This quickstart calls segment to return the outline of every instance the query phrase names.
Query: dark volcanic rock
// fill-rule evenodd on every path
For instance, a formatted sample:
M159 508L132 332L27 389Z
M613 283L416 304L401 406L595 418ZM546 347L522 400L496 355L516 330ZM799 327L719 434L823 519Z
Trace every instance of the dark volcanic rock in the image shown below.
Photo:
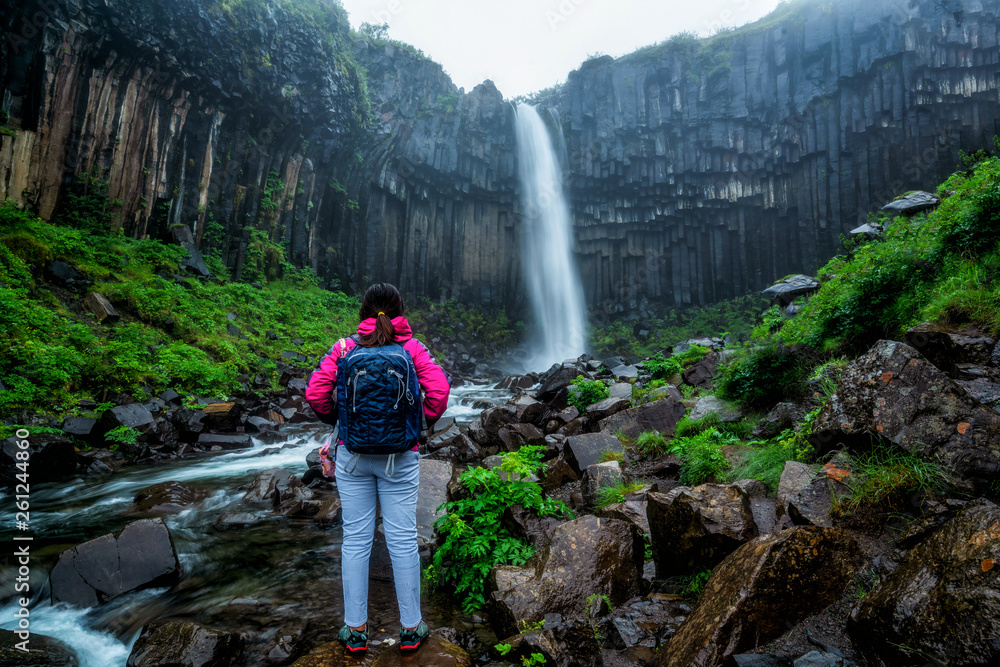
M31 483L51 481L73 474L76 470L76 454L72 443L64 437L46 434L34 435L29 434L28 438L20 438L15 435L2 441L0 445L0 485L11 486L19 482L17 476L26 471L18 467L18 463L26 463L18 458L18 453L28 451L27 469L28 477ZM18 446L26 440L29 446L25 449Z
M578 435L570 437L566 440L565 450L568 462L579 475L592 465L599 463L604 453L609 452L624 454L624 448L619 439L608 432Z
M903 343L883 340L845 369L838 389L816 418L811 439L819 452L827 451L838 442L867 442L871 436L886 438L905 450L923 456L934 457L964 476L978 480L993 480L1000 474L1000 441L993 435L1000 430L1000 414L974 400L942 371L921 357L915 349Z
M596 640L594 630L588 622L582 618L564 619L554 614L547 617L543 629L536 631L528 631L504 640L512 646L505 659L523 664L534 654L540 654L545 659L543 664L561 667L599 667L603 665L600 646Z
M803 275L794 275L762 291L762 296L770 299L782 307L786 307L799 297L811 294L819 289L820 283L814 278Z
M968 504L938 530L907 553L897 568L876 586L852 613L848 626L848 632L855 646L872 665L885 666L910 663L916 655L925 660L932 658L936 664L961 665L1000 665L1000 508L989 500L977 499Z
M127 662L128 667L160 667L164 666L185 667L237 667L244 664L243 659L245 641L240 634L207 627L195 622L183 620L154 621L144 627L133 647Z
M925 323L909 329L905 334L907 342L937 367L947 373L953 378L958 376L959 372L958 364L974 364L985 365L990 363L992 351L996 344L994 340L978 331L967 329L961 330L941 324Z
M24 642L14 631L0 629L0 665L15 667L77 667L80 663L79 659L74 651L70 647L58 640L39 634L32 630L27 643L27 652L16 647Z
M682 376L683 381L689 385L704 389L710 389L717 374L720 356L718 352L712 352L695 364L683 371Z
M530 624L542 619L546 614L579 615L585 611L587 595L606 594L615 606L633 597L639 592L644 546L638 531L629 523L590 516L585 516L561 525L538 555L535 567L497 566L490 574L487 612L492 626L498 637L508 637L517 633L522 620Z
M940 204L940 199L933 194L923 191L914 191L882 207L882 211L895 214L910 215L935 207Z
M730 656L766 644L784 633L788 627L819 611L839 598L854 572L860 553L857 543L841 530L812 527L796 527L777 534L760 537L740 547L714 569L696 608L663 650L657 653L653 663L657 667L717 667Z
M63 601L76 606L89 607L105 602L133 590L172 584L180 577L180 567L168 529L160 518L132 522L116 536L109 534L84 543L62 553L50 574L52 603Z
M738 485L705 484L697 487L676 487L665 494L649 493L647 497L647 511L653 556L658 578L665 578L713 567L744 543L758 536L759 530L755 522L749 495Z
M196 504L208 496L208 491L192 487L176 481L168 481L148 487L137 493L133 501L138 511L165 514L176 514Z
M620 430L628 437L634 438L647 431L658 431L669 437L674 433L676 425L687 411L678 396L669 395L645 405L628 409L611 416L601 421L599 426L602 432L616 433Z

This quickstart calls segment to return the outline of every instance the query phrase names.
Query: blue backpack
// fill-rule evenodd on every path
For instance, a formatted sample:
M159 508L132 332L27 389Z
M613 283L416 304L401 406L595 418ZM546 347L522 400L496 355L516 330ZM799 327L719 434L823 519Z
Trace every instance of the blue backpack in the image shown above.
M340 430L340 438L349 452L363 454L395 454L411 449L419 440L422 409L417 373L410 354L398 344L376 347L355 346L338 362L337 383L337 400Z

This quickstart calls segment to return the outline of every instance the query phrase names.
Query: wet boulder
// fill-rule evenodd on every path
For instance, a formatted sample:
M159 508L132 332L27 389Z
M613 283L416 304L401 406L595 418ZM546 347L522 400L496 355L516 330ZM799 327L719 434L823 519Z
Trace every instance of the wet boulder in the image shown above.
M555 458L546 462L544 471L541 474L541 483L545 491L550 493L555 491L564 484L575 481L579 479L579 475L574 466L575 461L570 464L569 457L565 451L560 451Z
M575 471L580 474L589 467L600 462L605 452L624 454L624 447L618 438L608 432L577 435L567 438L565 451L570 465L574 467Z
M502 526L516 536L526 541L537 548L543 547L562 522L554 517L539 517L534 511L528 510L519 504L505 508L502 518Z
M65 437L46 434L32 435L25 438L14 436L7 438L0 443L0 485L12 486L18 483L18 475L27 472L31 483L36 483L56 480L72 474L76 471L76 455L72 442ZM26 463L18 458L18 453L28 451L27 465L19 469L18 464ZM26 440L28 444L27 449L19 447Z
M630 398L624 398L608 397L587 407L585 413L592 422L597 422L601 420L623 411L631 407L631 402Z
M854 644L872 666L908 664L917 656L937 664L960 665L1000 665L1000 507L984 498L969 502L939 529L908 552L894 571L882 580L870 594L866 595L852 613L847 629Z
M792 625L821 610L841 597L855 570L860 554L857 542L843 531L809 526L792 528L779 533L756 538L736 550L714 569L697 606L663 650L658 652L653 662L656 667L715 667L723 664L732 654L745 652L776 639Z
M53 603L63 602L82 607L92 607L134 590L174 584L180 577L180 566L169 531L161 518L131 522L118 535L108 534L91 540L61 553L50 574L51 597Z
M497 566L491 572L488 585L487 615L498 637L507 637L517 634L519 622L535 623L553 612L568 616L583 615L587 597L592 594L607 595L614 606L638 595L643 564L644 545L640 535L633 525L620 521L585 516L559 525L545 547L536 555L534 567Z
M669 436L673 434L677 423L683 418L687 411L680 398L678 393L671 393L664 397L649 403L620 412L604 419L599 422L599 430L608 433L623 432L627 437L634 438L647 431L657 431Z
M800 406L790 402L784 402L777 404L757 425L752 432L753 438L766 439L773 438L786 429L792 428L804 418L805 412Z
M970 364L985 365L990 363L991 355L996 343L994 339L972 328L959 329L951 326L935 323L924 323L908 330L905 335L907 343L920 352L922 356L953 378L958 377L960 364Z
M672 596L655 593L644 598L631 600L608 615L599 625L607 645L616 649L622 649L638 646L649 648L655 648L666 644L677 631L694 608L692 604Z
M32 630L27 643L27 650L23 650L17 646L23 644L24 640L17 635L15 631L0 629L0 665L7 665L19 667L75 667L79 665L80 661L73 649L62 642L53 638L39 634Z
M682 379L686 384L706 390L712 387L714 379L717 374L721 355L717 352L712 352L696 363L682 372Z
M563 619L559 614L550 614L546 619L544 627L539 630L527 631L513 637L506 638L504 642L511 646L510 650L503 658L508 661L524 664L524 660L530 660L533 654L541 654L544 658L543 665L551 665L559 667L601 667L603 663L601 653L601 648L596 639L594 630L588 622L581 618Z
M544 375L541 381L541 385L537 391L537 396L540 401L549 401L555 398L560 391L570 386L578 376L582 376L590 380L590 374L572 365L565 364L552 368Z
M222 450L247 449L253 447L253 438L248 434L227 434L203 433L197 437L197 444L206 449L217 451Z
M141 512L164 514L176 514L198 503L208 496L208 490L192 487L177 481L167 481L146 488L137 493L134 499L135 510Z
M839 387L817 416L811 440L819 453L827 451L839 442L867 445L872 436L888 439L903 449L924 457L933 457L966 478L987 482L1000 476L1000 441L994 435L1000 428L1000 414L978 402L943 372L926 360L911 346L895 341L881 340L864 356L856 360L845 369Z
M749 494L738 485L705 484L697 487L677 487L666 493L648 493L647 498L647 512L653 557L656 567L657 579L693 572L717 564L744 543L758 536L759 530L754 518Z
M161 620L144 626L130 653L127 663L127 667L151 667L169 665L173 667L236 667L244 664L245 640L241 634L208 627L192 621L182 620Z
M914 191L898 198L882 207L882 211L892 214L910 215L933 208L939 205L941 200L937 196L925 191Z
M98 426L100 433L104 434L113 429L121 427L133 428L143 434L150 432L154 427L155 418L145 406L137 403L132 403L127 405L115 405L103 413Z
M312 498L312 492L295 475L282 468L275 468L260 472L251 483L243 498L244 502L265 504L275 508L281 503L297 496Z
M595 510L595 514L605 518L622 520L634 524L641 534L649 534L649 525L647 517L647 500L626 499L625 501L606 506L602 508Z
M820 526L830 528L834 525L830 513L838 499L852 495L848 484L851 480L851 473L847 469L829 465L823 467L811 466L795 461L787 461L780 479L777 492L777 506L780 516L787 515L794 523Z
M597 503L601 488L617 486L623 484L624 480L620 464L615 460L594 464L584 469L581 481L581 491L585 505L593 508Z
M784 308L800 297L812 294L820 288L820 282L811 277L803 275L793 275L764 290L761 295Z
M98 322L114 322L119 319L119 315L107 298L96 292L89 292L82 302L85 309L94 315Z

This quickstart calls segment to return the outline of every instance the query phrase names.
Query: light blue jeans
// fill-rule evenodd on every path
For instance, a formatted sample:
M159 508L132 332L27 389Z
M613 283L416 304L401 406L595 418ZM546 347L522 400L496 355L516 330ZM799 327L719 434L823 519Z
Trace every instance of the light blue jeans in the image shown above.
M417 541L416 506L419 482L419 452L409 450L395 455L392 461L385 455L355 455L339 447L336 456L336 481L342 505L343 534L342 557L342 574L346 625L359 628L367 623L369 562L376 520L376 496L381 508L384 530L392 565L401 626L411 629L421 622L420 599L420 566Z

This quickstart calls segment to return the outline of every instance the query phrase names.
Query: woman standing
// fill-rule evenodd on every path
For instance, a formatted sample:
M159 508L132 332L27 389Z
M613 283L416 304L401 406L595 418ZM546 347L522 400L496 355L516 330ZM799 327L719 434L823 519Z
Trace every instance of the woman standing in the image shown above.
M416 504L419 482L419 460L418 447L420 408L429 425L441 417L446 408L450 389L446 375L421 342L413 337L398 290L388 283L373 284L363 296L357 335L336 342L309 379L306 398L321 421L341 424L337 447L347 450L335 455L336 477L343 510L342 574L346 622L338 637L350 651L366 651L368 638L367 613L370 550L373 542L378 499L392 565L400 617L400 648L414 651L430 633L420 615L420 570L416 526Z

